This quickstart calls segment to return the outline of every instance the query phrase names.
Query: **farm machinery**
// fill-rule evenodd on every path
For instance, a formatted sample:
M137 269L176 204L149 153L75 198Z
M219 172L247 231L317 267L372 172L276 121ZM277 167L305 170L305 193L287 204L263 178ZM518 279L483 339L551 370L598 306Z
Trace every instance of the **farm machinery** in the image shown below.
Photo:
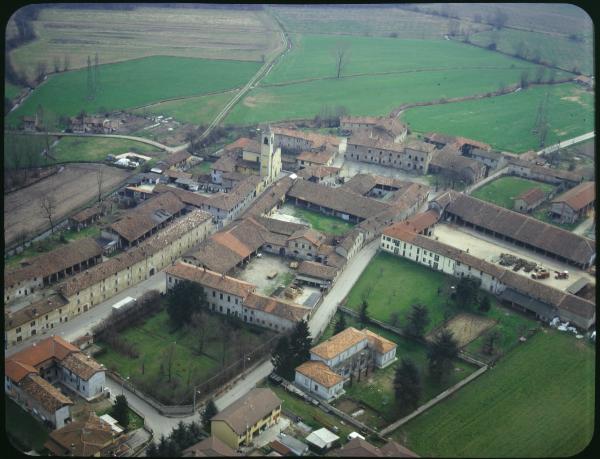
M569 278L569 274L568 271L564 271L560 272L559 271L555 271L555 279L567 279Z

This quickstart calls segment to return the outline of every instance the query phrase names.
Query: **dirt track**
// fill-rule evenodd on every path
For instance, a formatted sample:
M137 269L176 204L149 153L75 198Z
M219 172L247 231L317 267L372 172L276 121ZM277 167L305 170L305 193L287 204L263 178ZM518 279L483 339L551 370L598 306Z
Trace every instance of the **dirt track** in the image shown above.
M57 223L97 196L97 170L103 169L103 188L105 192L115 187L132 173L123 169L96 164L79 164L65 166L64 170L31 186L4 196L4 219L5 243L8 248L19 233L25 230L32 236L50 227L47 217L40 210L39 197L45 195L54 196L57 204L54 221Z

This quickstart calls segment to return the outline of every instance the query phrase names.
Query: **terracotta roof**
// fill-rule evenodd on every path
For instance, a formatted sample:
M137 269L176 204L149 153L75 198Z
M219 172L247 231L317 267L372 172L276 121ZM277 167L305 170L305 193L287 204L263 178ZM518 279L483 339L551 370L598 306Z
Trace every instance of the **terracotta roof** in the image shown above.
M463 137L456 137L456 139L454 143L458 145L459 149L460 148L464 145L471 145L480 149L486 150L490 150L492 148L489 144L471 139Z
M250 249L229 232L218 232L213 235L212 238L214 241L228 248L233 251L243 259L249 256L253 251Z
M300 177L304 178L308 178L315 177L321 179L325 177L334 176L339 175L341 169L339 167L327 166L309 166L300 170L297 174Z
M491 150L486 150L478 148L474 148L470 151L471 156L476 156L488 159L490 159L498 161L502 159L503 159L503 156L500 152Z
M323 265L325 264L305 260L300 263L297 270L298 274L320 279L333 280L337 276L338 270L334 267Z
M245 297L243 303L244 307L265 312L293 322L299 321L305 318L310 312L310 308L287 302L280 299L266 296L252 292Z
M190 191L184 190L180 188L170 186L163 184L157 184L152 191L155 193L172 193L180 199L183 203L194 206L198 208L201 208L210 201L210 197L204 196Z
M13 381L18 383L29 374L37 374L38 370L32 366L28 364L11 359L7 359L5 362L5 375Z
M565 310L571 313L586 319L591 319L595 316L596 310L595 303L586 299L582 298L578 296L566 293L558 305L559 310Z
M516 197L515 200L523 200L526 204L531 205L541 201L545 198L545 194L540 188L536 187L525 191Z
M247 394L224 409L212 418L210 422L219 421L223 421L232 428L233 431L240 435L244 434L249 426L253 426L254 424L277 408L281 406L281 401L272 390L264 388L253 388Z
M217 208L222 209L228 212L232 210L251 194L255 192L257 186L261 181L261 177L254 175L252 175L237 183L235 187L228 193L217 193L209 198L208 205Z
M169 155L165 161L166 161L166 163L172 166L182 162L185 161L191 157L190 153L184 150Z
M297 157L297 161L304 161L320 165L325 165L332 159L335 154L335 152L328 150L313 152L307 151L301 152Z
M533 162L518 158L510 157L507 162L512 165L530 169L533 172L537 174L564 180L575 183L579 183L581 180L581 176L575 173L560 169L537 165Z
M96 361L80 352L76 352L68 355L61 363L61 365L82 379L87 381L95 374L102 371L105 371L103 367L98 363Z
M358 195L340 188L332 188L324 185L303 180L297 180L288 192L289 197L301 199L305 201L364 219L376 214L388 208L388 204L383 203L376 200Z
M213 165L212 169L215 170L225 172L234 172L236 163L235 157L232 153L226 152L221 155L221 156Z
M336 456L341 457L384 457L384 455L379 449L368 442L359 438L353 438L349 442L333 452Z
M227 273L244 259L238 253L214 240L212 238L203 242L196 251L184 256L185 260L193 259L195 265L206 267L208 269L220 273Z
M64 282L57 288L68 298L81 291L135 264L152 255L172 243L199 226L212 220L211 214L198 210L194 210L175 221L149 238L142 241L139 245L100 264L96 265Z
M310 360L296 367L295 371L309 378L326 388L330 388L344 381L343 377L336 373L321 361Z
M405 222L411 229L417 233L421 232L438 222L439 216L436 212L432 210L428 210L428 211L415 214L409 217Z
M5 287L17 284L19 282L35 278L42 278L61 271L78 264L89 259L101 256L103 250L98 243L92 238L84 238L70 242L51 251L22 261L26 266L10 270L6 270L4 274L4 283Z
M11 330L24 324L32 321L39 317L43 316L56 309L64 306L69 303L62 295L56 294L52 294L13 312L9 312L5 313L5 330Z
M325 341L311 348L310 352L326 360L332 359L349 348L367 339L363 332L353 327L349 327L341 332L331 337Z
M457 138L454 136L449 135L440 133L431 132L423 135L423 138L430 141L438 143L449 144L456 142Z
M9 361L18 362L25 365L26 370L30 367L36 367L42 363L54 358L60 361L64 360L69 354L76 352L80 352L78 348L62 338L58 336L52 336L41 341L13 355L4 361L6 366ZM19 378L19 374L14 373L15 378ZM18 379L13 380L18 381ZM7 374L8 376L13 377Z
M185 205L173 192L160 194L140 204L116 222L110 225L110 229L115 232L128 241L135 241L163 223L167 219L180 212L184 209Z
M392 350L392 349L397 348L397 344L371 331L367 329L364 329L363 332L367 337L371 346L375 349L378 353L385 354Z
M243 150L248 151L256 153L260 153L261 151L260 145L258 141L249 138L243 137L238 139L234 142L224 147L224 151Z
M289 177L284 177L273 184L263 191L263 193L243 212L242 216L261 216L273 209L286 195L290 189L294 181Z
M85 221L92 217L93 217L100 214L100 210L98 206L93 206L82 210L68 218L70 218L70 219L80 223Z
M102 454L106 448L114 444L114 432L110 424L102 420L95 413L90 412L88 419L84 421L78 421L72 422L61 428L50 433L50 437L44 446L48 445L49 449L54 450L59 447L58 451L62 448L61 455L69 456L89 457Z
M325 235L311 228L300 228L290 236L288 240L292 240L301 238L305 239L317 247L321 246L325 241Z
M240 456L240 454L223 442L217 437L213 435L187 448L182 451L182 457L223 457L221 456L232 457Z
M390 440L385 445L380 448L380 451L387 457L419 457L417 454L404 446L399 444L394 441Z
M510 237L516 240L544 250L576 263L588 263L590 259L595 253L595 241L582 237L570 232L532 218L461 193L458 193L455 200L446 206L446 212L453 214L468 222Z
M381 118L372 116L344 116L340 118L340 123L359 124L369 124L374 125L379 122Z
M306 131L302 131L281 127L273 127L272 132L276 135L281 135L290 137L303 139L312 143L311 147L316 149L320 148L329 144L337 147L340 143L340 139L336 137L332 136L328 136Z
M193 174L177 170L169 169L168 170L164 172L164 175L171 178L178 178L191 179Z
M341 188L358 193L359 194L364 195L370 192L375 186L383 186L394 189L392 191L401 189L411 182L402 181L391 177L385 177L371 174L362 173L354 175L349 181L344 183Z
M461 172L465 169L470 169L475 174L477 174L486 167L480 162L476 160L460 155L448 152L448 151L441 150L434 154L430 162L430 167L435 167L455 172Z
M554 203L565 203L574 210L577 211L591 204L595 201L595 186L594 182L584 182L580 184L562 194L551 201Z
M288 236L290 236L297 231L303 228L307 228L307 226L302 224L284 221L273 218L264 217L258 216L250 217L259 224L263 226L267 231L276 233Z
M73 405L73 402L56 388L37 374L30 374L19 383L19 387L30 397L40 403L43 408L50 413L53 413L65 405Z
M227 293L240 297L244 300L255 288L252 284L227 276L182 262L180 262L172 266L168 267L165 272L176 277L198 283L204 286Z

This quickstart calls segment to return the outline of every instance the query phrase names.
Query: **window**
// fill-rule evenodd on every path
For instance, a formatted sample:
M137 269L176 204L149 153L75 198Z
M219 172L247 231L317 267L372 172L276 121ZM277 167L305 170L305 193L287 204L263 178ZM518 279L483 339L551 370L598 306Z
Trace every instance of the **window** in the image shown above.
M216 293L214 290L212 293L213 298L214 297L216 297Z
M231 302L231 299L229 294L227 297L227 301L230 302Z
M30 324L30 326L35 326L35 321L32 321Z
M222 301L223 299L223 293L220 293L219 296Z
M16 329L16 333L20 333L21 331L21 327L19 327Z

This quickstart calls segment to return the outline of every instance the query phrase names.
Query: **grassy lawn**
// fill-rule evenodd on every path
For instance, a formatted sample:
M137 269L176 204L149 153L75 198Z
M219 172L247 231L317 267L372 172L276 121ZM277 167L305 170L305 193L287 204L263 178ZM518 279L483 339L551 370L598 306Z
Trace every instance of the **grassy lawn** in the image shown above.
M508 69L512 66L522 69L532 69L533 65L503 55L465 45L458 42L442 40L399 40L395 38L373 37L361 37L345 35L334 37L327 35L292 35L293 48L279 62L261 84L266 85L310 78L336 77L336 70L334 52L340 45L348 48L350 54L342 75L369 74L380 72L390 72L425 69L437 70L442 69Z
M144 426L144 419L137 414L129 408L128 412L129 422L128 431L132 431ZM112 406L108 408L95 413L99 416L106 414L112 415L113 407Z
M21 92L23 88L15 85L5 80L5 97L9 99L13 99L15 97Z
M231 91L228 92L187 98L178 100L162 102L151 106L133 110L133 113L144 114L152 113L157 115L161 114L168 117L171 116L178 121L200 125L205 124L209 124L223 108L233 97L235 93Z
M448 310L453 316L456 311L443 292L438 295L438 289L444 289L448 283L453 283L451 278L417 263L393 255L385 252L380 252L370 262L348 295L346 306L358 311L364 296L368 303L368 312L371 317L380 321L389 322L391 312L399 312L401 323L405 323L405 316L409 311L412 304L421 303L428 307L431 322L426 329L426 334L444 321L444 311Z
M539 137L532 132L540 104L548 91L548 103L546 113L549 130L545 144L550 145L594 130L594 107L593 94L571 83L552 86L534 87L504 96L433 106L412 108L403 113L403 118L415 132L433 131L472 138L488 143L497 149L518 153L539 148Z
M366 404L381 415L381 419L369 419L370 422L377 424L378 428L384 427L400 417L395 402L393 384L394 374L402 358L410 358L420 370L423 383L423 392L420 404L425 403L449 387L455 384L475 371L476 367L459 360L454 361L455 371L451 373L447 379L439 384L429 378L427 370L427 350L424 345L415 341L401 337L372 324L365 327L398 344L397 355L398 361L383 369L376 369L368 375L368 379L363 379L359 382L354 381L353 386L345 385L346 395L340 398L340 402L349 398ZM333 325L337 319L337 315L320 340L325 340L333 334ZM356 319L346 315L346 323L357 328L362 328Z
M356 430L354 426L350 426L347 424L342 424L339 418L331 414L327 414L318 407L311 404L284 389L280 385L275 385L269 382L265 382L263 386L269 388L275 392L278 397L282 400L282 409L292 413L302 418L302 422L310 426L316 430L322 427L332 430L332 426L336 426L338 430L337 434L340 438L340 443L346 443L348 434Z
M498 50L513 54L519 49L519 43L523 43L526 57L531 58L538 54L542 61L554 63L564 69L571 70L575 67L586 74L593 74L593 36L586 36L583 42L576 42L564 36L504 28L499 30L481 32L470 36L471 42L478 45L487 46L494 40Z
M5 419L6 433L16 440L18 448L27 451L30 449L40 452L44 449L43 444L47 441L49 434L48 430L30 414L24 410L9 398L5 396Z
M496 70L448 69L437 71L408 71L404 73L381 75L369 75L312 81L281 86L258 87L249 92L224 120L226 124L242 125L286 119L311 118L320 112L325 105L333 106L340 105L346 107L351 115L387 115L395 108L404 103L435 100L441 98L457 97L483 93L498 89L500 83L511 84L519 80L522 70L517 63L515 68L505 68Z
M354 225L341 219L325 215L318 212L290 205L285 207L285 210L295 217L303 221L314 229L321 232L334 235L343 235L352 229Z
M545 222L559 227L566 230L571 231L585 220L579 220L573 223L561 223L554 220L548 215L551 207L551 203L545 203L533 211L532 215L537 219Z
M243 85L260 67L260 63L235 61L197 59L166 56L156 56L118 63L99 66L99 75L100 87L94 100L88 100L87 89L87 69L76 70L52 76L42 85L17 109L8 116L8 122L16 122L21 115L33 115L40 104L46 112L74 116L82 110L91 113L135 107L169 98L197 95L209 92L225 90Z
M249 349L257 347L273 335L270 331L251 327L247 324L234 331L224 317L218 314L206 314L206 329L205 345L202 353L198 354L198 332L192 328L184 328L172 333L166 309L147 319L143 324L132 327L120 333L121 337L134 345L139 354L139 358L132 358L117 351L104 342L98 344L107 351L96 359L124 377L130 377L134 384L160 400L171 400L180 401L191 396L191 386L205 381L221 370L222 357L226 364L238 359L237 351L231 343L234 339L239 343L243 344L242 348ZM173 360L172 381L168 384L166 371L167 359L166 354L172 343L176 343ZM223 325L232 331L232 337L225 337L222 328ZM228 345L224 344L222 340L227 340Z
M72 161L103 161L108 154L116 155L128 152L135 152L141 154L148 154L151 156L158 154L157 148L143 143L125 139L105 138L98 137L94 138L76 137L67 136L62 138L52 149L52 154L58 163Z
M197 175L210 174L211 171L214 163L209 161L204 161L186 171L194 175Z
M595 355L593 347L566 334L550 330L543 330L504 358L492 369L448 399L437 405L394 432L392 436L422 456L467 457L563 457L576 454L587 446L592 437L594 426L594 413Z
M532 180L516 177L505 176L496 179L471 193L473 197L489 202L508 209L513 210L514 204L514 199L521 194L533 188L540 188L546 194L550 193L555 187L548 184Z
M64 243L60 241L60 233L55 233L54 235L42 240L33 243L21 253L5 258L5 267L16 267L23 259L35 257L41 253L48 252L55 249L64 244ZM64 234L66 242L88 237L100 237L101 229L99 225L94 225L78 231L74 230L66 230L61 233Z

